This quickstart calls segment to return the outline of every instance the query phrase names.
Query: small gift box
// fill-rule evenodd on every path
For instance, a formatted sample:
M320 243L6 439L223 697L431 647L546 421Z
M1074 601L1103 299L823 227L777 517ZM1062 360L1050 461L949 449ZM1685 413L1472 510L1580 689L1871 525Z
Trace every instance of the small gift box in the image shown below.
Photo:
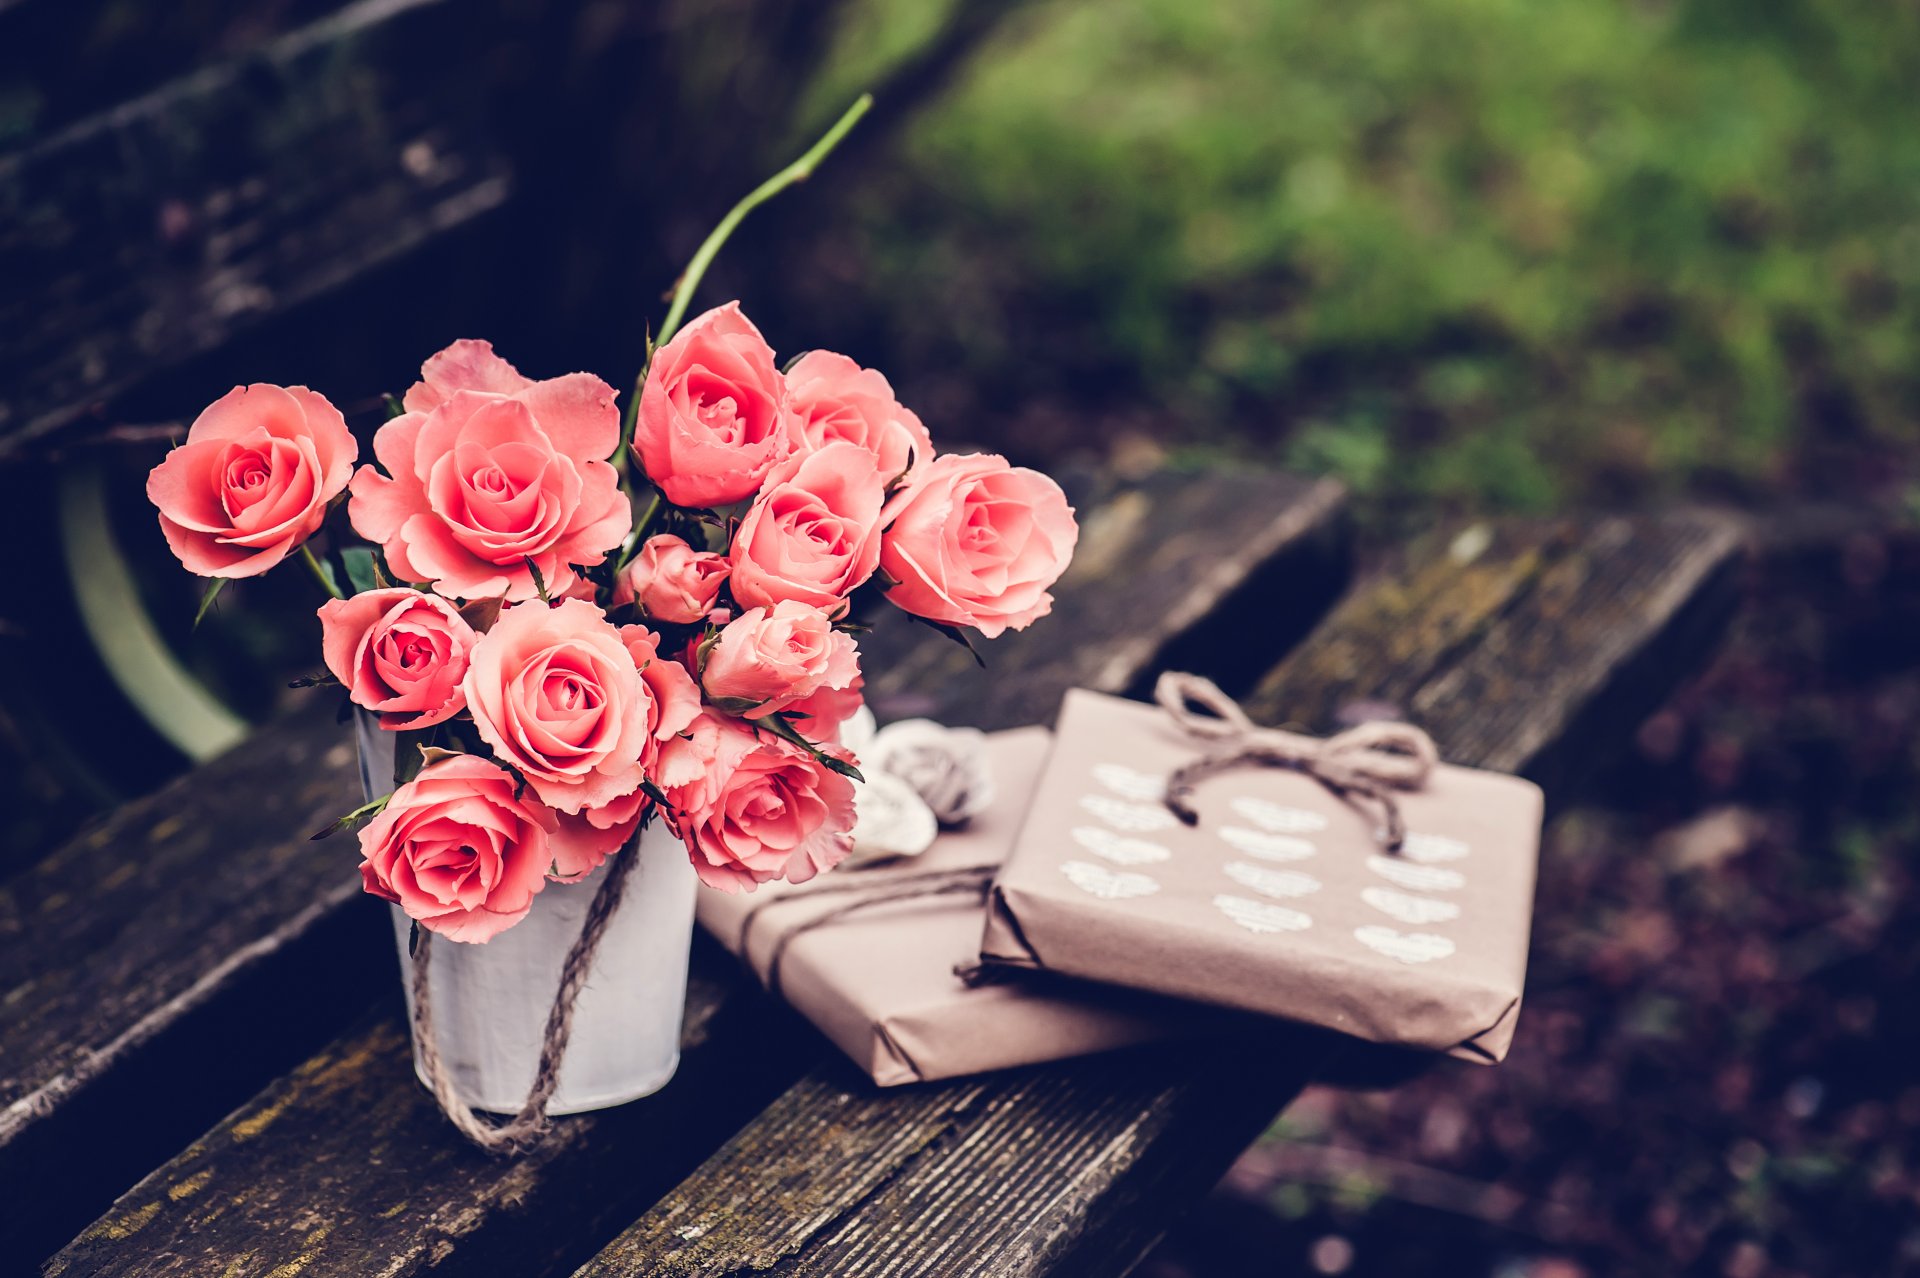
M1187 1017L1186 1009L1124 991L1075 984L1064 992L1012 983L967 984L954 970L977 959L987 883L1007 854L1034 795L1051 739L1045 728L1025 728L989 735L986 748L998 798L961 828L944 832L919 856L888 864L848 867L802 885L766 883L752 896L702 890L697 910L700 923L736 955L744 951L754 972L883 1086L940 1079L1086 1054L1166 1036Z
M1254 727L1213 686L1190 679L1159 707L1075 689L1064 702L1039 796L991 893L982 959L1314 1023L1378 1042L1431 1049L1482 1062L1501 1060L1511 1042L1523 986L1542 805L1539 787L1516 777L1445 765L1383 748L1382 738L1397 734L1430 753L1431 742L1405 725L1372 726L1329 742ZM1199 717L1185 704L1197 683L1217 713Z

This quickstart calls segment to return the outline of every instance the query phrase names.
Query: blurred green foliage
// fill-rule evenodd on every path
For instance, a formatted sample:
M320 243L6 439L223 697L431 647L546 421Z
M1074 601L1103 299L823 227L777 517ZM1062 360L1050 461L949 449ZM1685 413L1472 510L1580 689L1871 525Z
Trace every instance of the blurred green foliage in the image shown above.
M1052 0L1015 9L949 92L914 124L894 172L860 183L854 199L869 292L894 344L940 356L959 401L1012 412L1039 398L1115 423L1142 409L1181 421L1190 442L1251 446L1294 465L1339 474L1367 493L1539 509L1567 500L1630 500L1682 491L1733 496L1857 492L1891 482L1920 434L1920 98L1920 5L1813 0ZM933 29L943 5L866 0L815 95L819 115Z

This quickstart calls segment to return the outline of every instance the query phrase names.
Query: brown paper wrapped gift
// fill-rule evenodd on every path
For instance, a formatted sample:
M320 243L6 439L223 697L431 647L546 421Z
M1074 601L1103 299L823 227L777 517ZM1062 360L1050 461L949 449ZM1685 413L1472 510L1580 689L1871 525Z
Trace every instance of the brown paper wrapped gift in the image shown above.
M1374 1041L1445 1051L1470 1060L1498 1061L1511 1043L1524 980L1542 803L1538 787L1515 777L1439 764L1420 787L1392 793L1408 832L1397 854L1383 846L1380 807L1346 801L1301 771L1246 764L1200 780L1190 796L1197 823L1187 827L1162 802L1167 775L1198 756L1197 742L1161 707L1075 690L1065 700L1038 799L992 889L982 958L1322 1025Z
M1162 1037L1186 1010L1124 991L1078 987L1064 994L1008 983L966 986L952 969L977 957L984 907L981 891L889 901L808 928L820 915L887 891L910 876L918 883L934 882L936 874L1003 861L1032 800L1050 740L1045 728L1028 728L992 734L987 745L998 796L991 807L958 830L943 832L923 855L890 865L842 868L803 885L768 883L752 894L732 895L702 889L697 907L700 924L737 955L744 929L753 969L764 982L779 951L778 992L882 1086L939 1079L1081 1055Z

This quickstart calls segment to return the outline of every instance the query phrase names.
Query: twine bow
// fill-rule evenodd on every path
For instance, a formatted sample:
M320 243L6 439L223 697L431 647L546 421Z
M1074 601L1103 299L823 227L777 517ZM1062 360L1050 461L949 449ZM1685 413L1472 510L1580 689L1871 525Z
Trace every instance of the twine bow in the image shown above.
M1255 725L1238 705L1210 680L1193 674L1166 671L1157 680L1154 698L1178 729L1204 747L1201 756L1170 774L1164 803L1185 825L1197 825L1198 815L1191 803L1196 784L1206 777L1244 764L1288 768L1304 773L1347 802L1366 799L1381 812L1380 842L1391 852L1399 852L1407 833L1393 791L1421 789L1439 760L1437 748L1426 732L1410 724L1381 721L1363 724L1324 740Z

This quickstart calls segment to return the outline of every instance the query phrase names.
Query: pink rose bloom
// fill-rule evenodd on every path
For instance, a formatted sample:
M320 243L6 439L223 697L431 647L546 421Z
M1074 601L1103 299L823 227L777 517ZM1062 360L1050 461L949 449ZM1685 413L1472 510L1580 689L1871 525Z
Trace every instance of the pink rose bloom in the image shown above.
M955 626L974 626L990 639L1009 629L1020 630L1052 608L1049 589L1067 567L1079 533L1073 512L1057 484L1043 473L1011 466L1000 456L947 454L922 469L889 502L880 566L898 583L888 591L888 599L912 614Z
M818 350L805 353L786 373L794 452L812 452L838 440L858 445L874 455L878 469L888 483L934 458L934 451L928 430L915 414L898 403L886 378L877 371L865 369L844 355Z
M817 743L839 743L842 726L855 715L864 703L862 675L857 673L851 683L843 688L822 687L805 699L793 703L786 708L800 734Z
M791 599L837 613L849 593L872 576L882 554L880 532L886 482L869 451L857 444L833 441L814 451L794 455L771 469L764 488L737 528L730 551L733 596L748 608Z
M558 826L552 838L553 867L550 876L555 882L570 883L579 881L631 841L651 801L643 791L636 791L599 807L586 809L577 815L555 814Z
M685 666L658 653L659 636L644 626L628 625L619 629L620 638L639 674L647 695L644 704L635 709L644 721L648 739L640 759L643 769L650 772L654 766L660 744L686 730L701 712L700 689Z
M204 410L190 426L187 439L150 472L146 488L169 546L190 573L208 577L241 578L261 574L278 563L321 527L329 502L347 486L358 448L340 413L323 396L306 388L256 384L234 389Z
M514 776L485 759L464 755L427 766L416 779L397 789L385 808L360 831L363 882L367 892L399 904L406 914L434 933L460 942L484 942L520 920L546 881L554 816L529 798L516 799Z
M473 647L463 691L477 729L500 761L521 772L541 801L563 813L574 814L632 793L642 782L641 759L655 746L653 695L621 635L592 603L571 599L552 606L537 602L509 607Z
M760 883L783 877L798 884L837 864L851 852L855 797L852 783L794 745L757 733L738 720L709 710L697 720L688 734L669 742L661 754L660 782L672 807L671 823L686 846L701 882L729 893L751 890Z
M857 648L851 636L834 630L829 616L805 604L789 601L771 607L751 608L726 625L706 658L701 681L709 697L719 708L758 720L812 696L823 689L846 689L859 678Z
M700 315L654 353L642 394L634 439L646 474L674 505L695 508L716 507L752 496L770 467L788 451L788 412L783 378L763 337L733 302Z
M616 605L636 602L648 617L664 623L689 624L701 621L713 607L719 590L732 569L725 555L695 550L680 537L664 534L649 538L615 584L614 601Z
M649 738L638 765L643 776L656 769L659 747L691 725L701 711L699 689L683 666L658 656L658 636L641 626L625 626L619 632L649 694L637 711L644 716ZM558 827L553 840L554 864L553 877L562 882L578 881L631 841L651 800L638 788L632 793L574 814L558 814Z
M619 417L612 388L596 377L580 372L533 383L481 342L463 340L425 363L423 377L406 395L407 412L380 427L373 444L385 476L369 465L353 476L349 514L356 532L382 546L392 570L407 580L433 582L440 593L461 598L530 599L538 593L533 562L552 597L564 596L577 583L573 565L598 565L631 529L631 507L607 458L619 444Z
M451 718L466 706L460 686L477 635L448 600L403 587L369 591L323 604L317 612L323 627L323 654L328 670L345 686L353 703L380 716L382 728L397 731L431 726Z

